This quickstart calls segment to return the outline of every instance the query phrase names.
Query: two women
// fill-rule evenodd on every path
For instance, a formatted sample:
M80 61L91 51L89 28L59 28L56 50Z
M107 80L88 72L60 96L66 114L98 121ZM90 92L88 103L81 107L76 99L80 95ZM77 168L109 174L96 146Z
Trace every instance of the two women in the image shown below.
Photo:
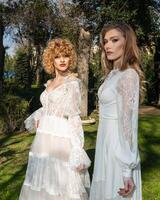
M102 63L106 77L98 92L99 102L99 123L96 147L95 163L91 189L90 194L90 200L142 200L140 161L137 140L138 115L139 93L143 96L143 73L140 67L139 51L136 42L136 37L131 27L124 23L120 23L105 26L101 33ZM20 200L79 200L88 199L86 188L89 187L89 181L87 169L91 163L82 147L84 141L79 109L80 97L79 80L72 75L69 70L69 66L72 66L75 55L73 47L68 41L59 39L50 42L44 53L43 60L46 71L51 74L55 73L55 79L48 81L46 85L46 89L41 95L42 108L31 115L26 121L26 128L31 129L33 121L36 121L37 128L35 138L29 156L28 166L25 180L21 191Z

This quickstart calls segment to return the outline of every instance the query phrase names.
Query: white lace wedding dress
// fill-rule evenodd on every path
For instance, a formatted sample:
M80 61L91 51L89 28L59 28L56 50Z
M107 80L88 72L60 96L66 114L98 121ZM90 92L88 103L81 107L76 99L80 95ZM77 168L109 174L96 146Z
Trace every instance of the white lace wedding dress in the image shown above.
M90 161L86 153L83 148L84 142L84 138L81 120L79 114L80 100L81 96L80 94L79 79L71 77L67 77L63 84L51 91L44 90L40 97L42 105L43 106L26 119L25 124L26 128L31 131L35 128L35 120L39 120L39 125L36 131L36 135L30 150L27 169L25 178L20 195L19 200L87 200L88 198L87 190L89 189L90 185L89 175L87 169L90 165ZM86 169L84 172L79 173L76 169L80 164L84 165Z
M112 70L104 82L99 89L98 93L99 101L99 123L96 147L96 151L94 169L93 178L91 188L90 196L90 200L142 200L141 182L141 178L140 161L137 143L138 112L139 96L139 79L138 75L134 69L129 68L129 69L122 71L116 70ZM132 196L127 198L123 198L117 193L119 189L124 187L123 181L123 177L127 178L128 177L133 176L135 184L135 190Z

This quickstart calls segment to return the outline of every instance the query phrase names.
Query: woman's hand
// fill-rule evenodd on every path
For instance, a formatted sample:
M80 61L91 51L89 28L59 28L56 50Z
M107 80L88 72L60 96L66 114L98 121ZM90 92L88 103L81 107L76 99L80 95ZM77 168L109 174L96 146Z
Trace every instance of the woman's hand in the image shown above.
M134 181L132 177L128 178L124 178L124 188L120 188L118 192L119 195L123 197L125 197L130 196L133 192L135 188Z
M35 128L37 129L39 125L39 120L36 120L35 123Z

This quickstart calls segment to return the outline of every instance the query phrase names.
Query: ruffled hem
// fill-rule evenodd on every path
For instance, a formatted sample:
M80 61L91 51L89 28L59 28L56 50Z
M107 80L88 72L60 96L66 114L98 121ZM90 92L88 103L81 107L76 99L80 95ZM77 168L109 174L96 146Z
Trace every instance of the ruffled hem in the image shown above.
M30 186L24 185L23 184L20 195L19 200L88 200L88 194L87 192L80 194L69 194L65 193L63 194L61 193L62 194L55 193L57 194L52 194L48 193L45 189L41 189L40 191L32 190Z
M59 195L64 196L62 195L67 194L70 196L74 195L85 194L86 192L86 188L90 187L89 183L90 183L88 171L85 172L80 174L78 171L72 169L69 162L65 162L55 158L45 155L37 155L33 153L31 153L30 151L28 164L24 185L29 187L32 190L36 191L40 191L43 189L49 194L54 195L52 196Z
M77 195L72 194L71 197L69 194L65 194L65 192L62 196L62 194L50 194L44 189L43 189L39 191L32 190L29 186L23 185L22 188L20 195L19 200L88 200L88 194L86 193L84 193Z

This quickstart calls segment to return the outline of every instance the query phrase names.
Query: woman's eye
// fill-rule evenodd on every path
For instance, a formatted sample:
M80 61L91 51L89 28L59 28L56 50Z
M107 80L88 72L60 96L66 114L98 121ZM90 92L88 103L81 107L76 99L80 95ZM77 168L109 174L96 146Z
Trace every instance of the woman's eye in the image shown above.
M112 42L114 43L118 41L118 39L113 39Z
M68 58L69 56L70 55L65 54L67 55L65 55L63 56Z
M55 56L55 59L60 58L57 56Z

